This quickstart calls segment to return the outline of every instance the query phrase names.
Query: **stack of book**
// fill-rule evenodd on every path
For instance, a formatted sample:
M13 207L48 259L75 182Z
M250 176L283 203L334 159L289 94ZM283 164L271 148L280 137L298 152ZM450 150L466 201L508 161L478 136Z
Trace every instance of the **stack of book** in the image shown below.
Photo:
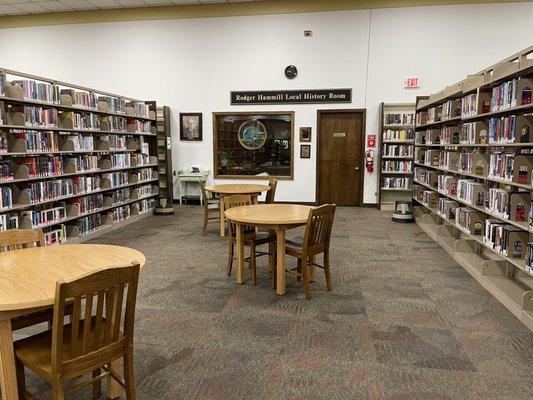
M66 219L66 211L65 206L63 203L62 205L40 211L36 210L28 210L21 212L21 216L28 218L31 224L31 229L36 229L45 226L58 223Z
M128 173L123 171L121 172L113 172L103 173L102 176L103 179L108 179L111 183L111 187L123 186L124 185L128 183L129 177Z
M386 141L405 141L412 140L413 138L413 132L412 130L400 129L388 129L383 132L383 139Z
M15 80L11 81L12 85L22 86L23 98L26 100L34 100L41 101L53 104L59 104L59 94L58 87L52 84L44 82L35 81L35 80L22 79L20 80Z
M58 180L42 181L30 183L22 190L27 194L31 204L34 204L50 200L61 197L75 194L75 187L72 179L56 179Z
M74 166L76 172L82 172L97 171L99 170L98 163L98 157L94 155L78 155L80 156L70 157L70 156L65 158L65 163L70 164Z
M98 102L106 103L107 111L109 111L107 112L124 114L125 112L125 106L126 102L123 99L114 97L106 96L99 96L98 98Z
M59 175L63 173L63 166L64 164L61 156L31 156L29 157L23 157L19 160L19 164L27 166L29 175L30 178L37 177L44 177L55 176Z
M384 189L401 189L406 190L410 189L411 179L412 178L402 177L383 177L382 180L382 186L380 186ZM150 191L151 194L151 188L149 185Z
M91 92L83 91L77 91L73 89L61 89L60 92L61 95L69 95L72 99L72 104L77 107L81 107L89 109L96 110L97 108L97 102L95 94Z
M14 139L18 140L22 140L26 142L27 153L48 152L54 152L59 150L59 137L57 132L49 131L31 131L13 130L12 132Z
M384 113L384 125L399 125L397 126L414 125L414 113L410 112L400 112L396 113Z

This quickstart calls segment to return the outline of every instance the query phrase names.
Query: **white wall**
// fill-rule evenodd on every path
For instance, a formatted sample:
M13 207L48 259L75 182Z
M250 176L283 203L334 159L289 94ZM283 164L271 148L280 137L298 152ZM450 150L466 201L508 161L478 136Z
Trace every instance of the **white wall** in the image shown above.
M168 105L172 109L174 169L184 168L192 164L201 164L212 170L212 112L235 110L295 110L297 131L300 126L313 126L312 159L300 159L297 139L295 143L295 180L280 182L278 199L289 201L315 201L316 110L331 108L367 108L367 133L378 133L378 102L413 102L416 95L429 94L461 79L468 73L474 72L531 44L533 3L446 6L243 17L70 25L0 30L1 66L111 91ZM353 104L338 105L229 106L229 91L235 90L309 88L330 88L353 87ZM203 112L204 142L179 142L178 137L178 112ZM376 172L365 177L365 203L376 202ZM420 75L423 84L418 91L403 90L403 78L410 75ZM284 78L283 69L288 64L297 64L300 73L297 79L290 81ZM313 29L313 38L303 38L303 29Z

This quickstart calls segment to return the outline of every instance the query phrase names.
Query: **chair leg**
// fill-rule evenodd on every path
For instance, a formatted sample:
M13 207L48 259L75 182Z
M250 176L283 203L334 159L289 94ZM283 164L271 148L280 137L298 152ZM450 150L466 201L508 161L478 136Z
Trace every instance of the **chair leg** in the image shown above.
M227 276L230 276L231 274L234 256L234 247L233 243L232 238L230 235L228 238L228 259L227 272Z
M52 396L52 400L64 400L64 395L63 384L57 378L51 383L53 395Z
M276 244L274 243L269 243L269 266L271 278L271 284L273 289L276 289L276 255L277 257L276 248Z
M324 259L324 269L326 282L327 288L328 291L332 291L332 287L330 271L329 252L330 251L325 251L323 255Z
M16 359L16 368L17 386L20 398L23 399L25 398L26 387L25 384L25 370L24 365L20 360Z
M101 380L98 381L93 383L92 386L92 398L95 399L100 399L101 397L102 392L101 387ZM101 372L100 368L97 369L92 371L92 377L95 378L99 376L100 376Z
M302 268L302 259L298 258L297 259L297 271L298 275L297 276L297 280L300 281L302 277L301 278Z
M251 242L250 255L250 264L251 274L252 276L251 281L252 285L256 285L256 247L255 242Z
M128 400L136 400L135 378L134 376L133 353L133 349L129 346L123 359L124 369L124 378L126 398Z
M204 211L204 218L203 231L203 235L206 236L207 232L208 220L209 216L207 211Z
M309 281L308 266L307 262L302 262L302 275L304 287L305 294L305 298L308 300L312 299Z

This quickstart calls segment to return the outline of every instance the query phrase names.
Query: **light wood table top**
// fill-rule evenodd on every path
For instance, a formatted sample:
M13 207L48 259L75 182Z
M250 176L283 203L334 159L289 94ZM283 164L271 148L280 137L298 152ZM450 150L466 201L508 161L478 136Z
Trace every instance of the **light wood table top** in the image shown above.
M124 247L108 245L86 244L77 245L73 244L32 248L0 253L0 311L20 310L51 305L54 304L56 280L69 280L85 274L113 266L121 266L136 262L140 263L141 269L146 264L145 256L139 251Z
M248 194L265 192L270 190L270 186L266 185L250 184L216 184L204 187L208 191L213 192L221 194L226 194L230 195L235 194Z
M309 211L315 207L310 206L291 204L259 204L255 205L236 207L225 211L225 217L233 221L240 223L256 225L285 225L306 224L309 215Z

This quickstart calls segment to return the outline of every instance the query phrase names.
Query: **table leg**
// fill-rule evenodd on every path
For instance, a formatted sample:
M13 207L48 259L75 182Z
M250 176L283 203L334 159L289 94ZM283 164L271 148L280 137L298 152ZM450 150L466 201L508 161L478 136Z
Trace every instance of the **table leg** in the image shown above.
M277 286L276 291L278 295L285 295L285 230L281 228L276 229L277 241L277 271L276 275L277 281Z
M276 289L276 247L275 243L269 243L269 268L271 275L271 281L272 289Z
M236 223L236 253L237 261L236 280L238 284L244 284L244 228L242 224Z
M256 194L252 194L251 196L252 200L252 204L258 204L258 196L260 195Z
M0 320L0 386L3 400L19 400L17 385L15 362L13 343L11 320L9 318L4 320Z
M122 390L122 386L117 382L110 376L107 379L107 397L110 399L116 399L120 397ZM109 367L117 376L122 376L121 363L121 359L119 358L110 363Z
M224 200L222 196L220 196L220 236L225 236L225 227L224 204Z

